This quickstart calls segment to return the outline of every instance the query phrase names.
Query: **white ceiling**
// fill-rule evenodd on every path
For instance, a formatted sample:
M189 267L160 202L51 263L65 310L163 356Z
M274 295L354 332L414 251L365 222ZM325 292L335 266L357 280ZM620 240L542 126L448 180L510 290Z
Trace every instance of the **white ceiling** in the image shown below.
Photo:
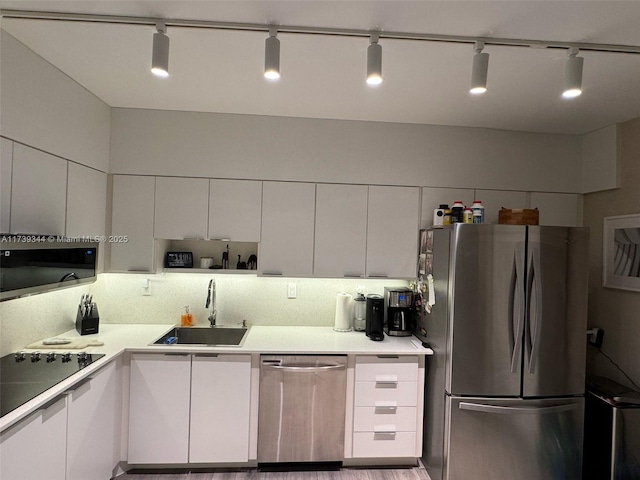
M468 94L473 49L471 45L382 39L384 84L374 89L365 85L367 39L280 33L282 80L270 83L262 77L265 33L170 27L170 78L160 80L149 73L153 27L2 18L1 27L113 107L122 107L468 126L539 132L580 134L640 116L640 55L613 53L580 52L585 59L582 96L570 101L560 99L566 54L564 50L489 46L484 50L490 54L488 92L481 97ZM1 8L256 23L475 36L486 36L556 41L640 45L640 1L413 1L401 0L359 1L339 0L241 1L0 1Z

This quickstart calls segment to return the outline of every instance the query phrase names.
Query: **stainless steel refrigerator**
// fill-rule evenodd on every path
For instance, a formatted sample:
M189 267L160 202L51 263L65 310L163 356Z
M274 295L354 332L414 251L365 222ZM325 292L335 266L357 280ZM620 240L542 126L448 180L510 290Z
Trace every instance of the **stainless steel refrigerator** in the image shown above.
M422 315L418 315L415 334L433 348L434 355L428 358L425 398L425 431L423 460L432 479L460 480L481 479L502 480L579 480L581 476L585 372L587 291L588 287L588 228L456 224L420 231L419 285L424 287ZM428 288L430 282L433 288L430 303Z

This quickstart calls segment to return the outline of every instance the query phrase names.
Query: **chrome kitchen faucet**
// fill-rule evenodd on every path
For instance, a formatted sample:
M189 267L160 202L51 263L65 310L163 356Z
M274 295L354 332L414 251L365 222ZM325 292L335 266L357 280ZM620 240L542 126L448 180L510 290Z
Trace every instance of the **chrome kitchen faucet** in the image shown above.
M215 327L216 323L217 312L216 307L216 290L215 279L211 279L209 283L208 289L208 293L205 308L211 307L211 313L208 318L211 327Z

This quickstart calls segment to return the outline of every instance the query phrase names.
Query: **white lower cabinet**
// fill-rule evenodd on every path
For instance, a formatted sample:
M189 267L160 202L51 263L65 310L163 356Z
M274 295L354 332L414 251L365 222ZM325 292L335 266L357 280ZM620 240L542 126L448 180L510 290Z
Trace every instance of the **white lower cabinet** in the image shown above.
M249 461L249 420L251 388L251 355L195 354L192 359L191 386L191 401L189 463L245 462Z
M416 457L420 456L417 437L418 429L418 422L422 417L418 415L419 395L419 362L417 356L360 356L356 357L353 426L353 458Z
M119 362L112 362L104 368L74 385L66 392L48 403L3 433L0 442L0 478L10 480L32 480L36 479L59 480L109 480L119 460L120 448L121 390Z
M122 394L119 362L114 361L94 375L73 388L67 400L68 417L67 422L67 473L66 480L107 479L111 478L114 468L118 462L120 454L120 437L121 403Z
M65 480L66 472L66 448L67 420L66 395L47 404L2 434L0 438L0 478L10 480L32 480L36 479L59 480Z
M188 462L189 420L190 382L191 360L190 355L186 354L175 355L169 354L131 354L128 453L128 464L151 464L184 463Z
M128 464L224 463L247 462L249 455L249 439L251 355L201 354L190 355L186 354L131 354Z

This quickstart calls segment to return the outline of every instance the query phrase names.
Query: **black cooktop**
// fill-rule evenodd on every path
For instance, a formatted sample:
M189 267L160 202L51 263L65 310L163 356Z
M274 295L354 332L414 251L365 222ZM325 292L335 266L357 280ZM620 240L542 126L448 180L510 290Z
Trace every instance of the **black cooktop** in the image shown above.
M19 352L0 358L0 417L14 410L87 366L105 355L99 354L60 352Z

